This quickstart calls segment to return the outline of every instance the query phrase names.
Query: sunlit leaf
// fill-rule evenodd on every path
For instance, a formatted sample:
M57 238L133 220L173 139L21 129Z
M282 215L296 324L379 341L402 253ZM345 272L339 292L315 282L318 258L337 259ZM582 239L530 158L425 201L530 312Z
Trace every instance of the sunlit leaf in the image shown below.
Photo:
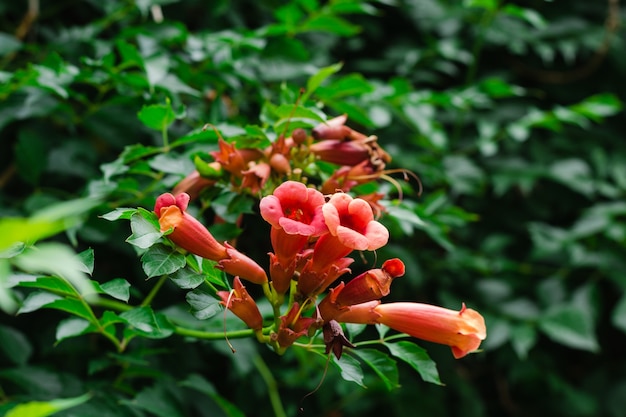
M52 400L45 402L40 402L34 401L20 404L10 410L4 417L46 417L57 413L57 412L71 408L86 402L92 397L89 393L78 397Z

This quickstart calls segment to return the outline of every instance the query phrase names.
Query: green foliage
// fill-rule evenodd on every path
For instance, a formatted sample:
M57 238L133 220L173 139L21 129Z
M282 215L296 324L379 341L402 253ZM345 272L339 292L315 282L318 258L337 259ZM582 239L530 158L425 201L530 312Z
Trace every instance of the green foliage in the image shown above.
M449 415L624 416L626 386L623 347L626 340L626 176L623 126L623 28L614 24L620 12L616 2L532 2L415 0L402 2L349 0L272 2L116 1L41 4L35 21L25 17L26 1L0 5L4 23L0 41L0 334L0 414L11 416L190 416L296 415L301 407L306 415ZM480 353L455 362L447 348L420 346L386 329L345 324L346 335L358 347L345 349L341 359L325 355L322 334L305 337L279 357L254 339L268 337L274 304L259 301L266 332L258 336L222 306L215 293L232 289L232 278L210 261L176 248L152 211L156 196L170 191L194 169L216 186L201 191L189 209L221 241L228 240L266 267L268 226L258 221L258 197L270 194L282 179L274 176L257 192L246 192L240 183L226 183L227 174L211 165L220 138L240 148L265 149L299 128L310 129L344 113L350 125L375 137L393 159L381 179L354 188L360 194L383 193L381 222L391 231L390 244L350 266L356 272L377 266L383 260L398 256L406 263L407 275L393 284L392 301L421 301L458 309L463 302L485 315L488 332ZM299 154L294 172L312 185L324 182L336 167ZM246 285L255 299L263 299L260 287Z

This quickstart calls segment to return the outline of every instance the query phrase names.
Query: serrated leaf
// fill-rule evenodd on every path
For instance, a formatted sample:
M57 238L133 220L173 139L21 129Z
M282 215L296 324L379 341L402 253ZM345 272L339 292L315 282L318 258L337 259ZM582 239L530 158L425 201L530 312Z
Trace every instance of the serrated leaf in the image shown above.
M91 247L81 252L77 255L81 262L83 267L82 271L90 275L93 273L95 260L94 251Z
M364 377L363 371L359 362L354 358L348 355L344 354L340 359L336 359L336 357L332 355L332 363L340 370L341 376L345 381L353 382L362 387L366 388L363 381Z
M568 305L557 305L546 312L538 321L539 328L550 338L554 341L573 348L597 352L599 347L594 331L593 323L590 317L578 308Z
M102 284L100 284L101 289L108 295L116 299L126 302L128 302L130 295L130 283L124 279L120 278L116 278L112 280Z
M150 247L160 240L163 234L160 230L156 228L151 222L146 219L139 212L132 215L130 223L132 233L130 237L125 240L127 242L142 249L146 249Z
M145 252L141 258L143 270L149 278L157 276L171 274L185 266L186 261L185 256L173 249L162 245L153 245Z
M163 314L156 313L148 306L141 306L120 314L119 317L125 320L127 324L133 327L132 332L137 333L145 337L157 339L169 337L174 331L174 327ZM128 329L124 332L127 333Z
M393 356L405 362L418 372L424 381L439 385L443 385L440 379L436 365L436 363L430 358L425 349L424 349L412 342L406 341L401 341L396 343L385 343L385 345Z
M201 285L204 281L204 275L197 273L186 268L177 270L174 274L170 275L170 279L179 287L183 289L193 289Z
M186 294L186 300L192 308L193 315L200 320L209 319L222 311L222 307L219 301L213 296L203 291L197 289Z
M388 390L391 390L400 386L399 383L399 375L396 362L385 353L375 349L356 349L352 351L362 359L365 363L369 365L380 378L383 382Z
M89 332L90 322L81 318L75 317L70 317L59 322L56 331L56 339L57 343L65 339L82 335Z
M54 414L60 411L71 408L86 402L92 397L89 393L78 397L62 399L57 399L45 402L31 402L20 404L8 411L5 417L46 417Z

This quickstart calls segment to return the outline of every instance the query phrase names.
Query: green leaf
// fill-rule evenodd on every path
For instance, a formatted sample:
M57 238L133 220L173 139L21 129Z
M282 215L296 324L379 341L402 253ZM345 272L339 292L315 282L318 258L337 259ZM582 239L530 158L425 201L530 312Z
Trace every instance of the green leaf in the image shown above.
M61 300L63 298L61 296L45 291L38 291L29 294L23 302L19 309L18 308L17 314L29 313L40 309L57 300Z
M520 325L513 327L510 334L511 344L514 350L520 359L526 359L531 348L536 344L538 336L535 326L525 323Z
M162 275L171 274L185 266L186 261L185 256L175 250L164 245L159 244L151 246L141 257L143 270L149 278Z
M29 218L15 218L8 217L0 219L0 229L2 232L0 235L0 252L20 242L24 242L33 243L41 239L52 236L77 224L80 220L80 216L100 203L97 199L87 198L53 204L39 211Z
M61 321L58 325L56 331L56 339L57 343L63 340L68 338L75 337L88 333L90 329L90 322L81 318L75 317L71 317Z
M624 332L626 332L626 294L624 294L619 301L616 306L615 306L611 315L611 321L613 325Z
M163 235L161 231L139 213L136 213L131 216L130 223L132 233L126 241L127 242L142 249L146 249L150 247L160 240Z
M52 276L50 277L37 277L34 281L26 280L20 282L18 286L33 288L37 288L50 291L58 294L59 293L73 296L77 296L78 294L75 288L70 285L67 281L61 278Z
M334 356L331 357L332 363L340 370L341 376L345 381L353 382L362 387L366 388L363 381L364 377L363 371L358 361L354 358L349 355L345 354L339 360Z
M0 343L0 351L12 362L18 365L24 365L28 362L33 350L31 345L25 335L19 331L7 326L0 325L0 339L3 343Z
M81 252L77 255L81 262L83 267L84 267L82 271L90 275L93 274L95 258L93 249L89 248Z
M333 15L323 15L319 15L313 16L305 21L298 29L299 32L314 31L318 31L332 33L341 36L352 36L361 31L360 27L351 23L347 20Z
M170 279L179 287L183 289L193 289L204 283L205 278L202 274L195 272L187 268L182 268L170 275Z
M192 308L192 312L195 317L200 320L209 319L222 311L222 307L219 301L213 296L201 290L197 289L187 293L186 300Z
M59 276L66 279L76 288L81 295L88 297L94 294L93 286L87 278L83 271L84 265L72 250L68 246L58 243L43 243L35 247L31 247L18 256L14 258L15 264L24 271L35 273L42 273Z
M35 402L35 401L17 405L6 414L5 417L46 417L54 414L60 411L71 408L86 402L91 398L91 394L84 394L84 395L77 397L62 399L57 399L45 402Z
M113 221L121 219L127 219L125 220L131 219L133 214L137 213L137 208L118 208L99 217L109 221Z
M174 327L164 315L159 313L155 314L151 307L143 306L119 314L119 317L126 321L127 324L133 327L132 332L141 335L145 337L157 339L169 337L174 331Z
M613 115L621 111L623 105L619 98L613 94L607 93L602 94L598 94L587 98L583 101L570 107L571 110L597 122L601 121L605 117Z
M539 328L549 337L554 341L573 348L597 352L599 351L599 346L594 331L594 327L591 317L578 308L568 305L557 305L548 310L539 320Z
M440 379L436 364L429 356L425 350L413 342L405 341L401 341L396 343L392 343L386 342L385 345L393 356L398 358L405 362L418 372L424 381L439 385L443 385Z
M117 278L110 281L100 284L101 289L108 295L116 299L126 302L128 302L130 295L130 290L131 284L126 280L121 278Z
M16 38L16 37L0 31L0 56L4 56L10 54L19 50L22 46L22 42Z
M144 105L137 115L139 119L146 127L160 131L164 130L176 119L176 115L170 104L169 100L164 104Z
M43 307L47 308L51 308L63 311L70 313L87 320L93 320L94 316L93 312L88 305L78 300L74 299L65 298L52 301L52 302L47 304Z
M202 376L198 374L191 374L188 378L180 383L181 385L198 391L210 397L228 417L245 417L245 414L233 404L218 394L211 382L207 380Z
M155 386L146 388L140 391L129 405L148 411L152 415L159 417L184 417L183 413L180 409L180 405L162 383L157 383Z
M373 369L383 382L388 390L391 390L400 386L399 383L399 376L396 362L385 353L375 349L361 349L359 348L352 351Z
M305 91L301 98L301 102L305 103L314 91L330 76L340 71L343 66L343 63L337 63L335 64L321 68L317 73L310 77L307 81L307 86Z

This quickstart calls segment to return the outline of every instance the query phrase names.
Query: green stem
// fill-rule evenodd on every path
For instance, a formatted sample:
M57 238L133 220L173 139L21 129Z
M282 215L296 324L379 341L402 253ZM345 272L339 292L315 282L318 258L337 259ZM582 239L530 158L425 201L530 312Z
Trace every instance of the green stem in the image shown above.
M255 336L255 332L251 329L247 329L225 332L210 332L182 327L177 325L175 328L175 333L183 336L187 336L202 339L213 340L226 339L224 338L233 339L251 337Z
M276 381L271 372L263 360L260 355L256 355L253 360L253 362L258 371L268 388L268 393L273 410L276 417L286 417L286 416L278 390Z
M162 275L146 297L141 304L141 306L149 306L156 295L165 282L168 278L168 275Z
M163 143L165 151L169 150L168 128L168 126L167 125L162 128L162 131Z
M115 300L108 299L104 298L97 298L92 304L105 308L117 311L127 311L131 310L135 307L125 303Z

